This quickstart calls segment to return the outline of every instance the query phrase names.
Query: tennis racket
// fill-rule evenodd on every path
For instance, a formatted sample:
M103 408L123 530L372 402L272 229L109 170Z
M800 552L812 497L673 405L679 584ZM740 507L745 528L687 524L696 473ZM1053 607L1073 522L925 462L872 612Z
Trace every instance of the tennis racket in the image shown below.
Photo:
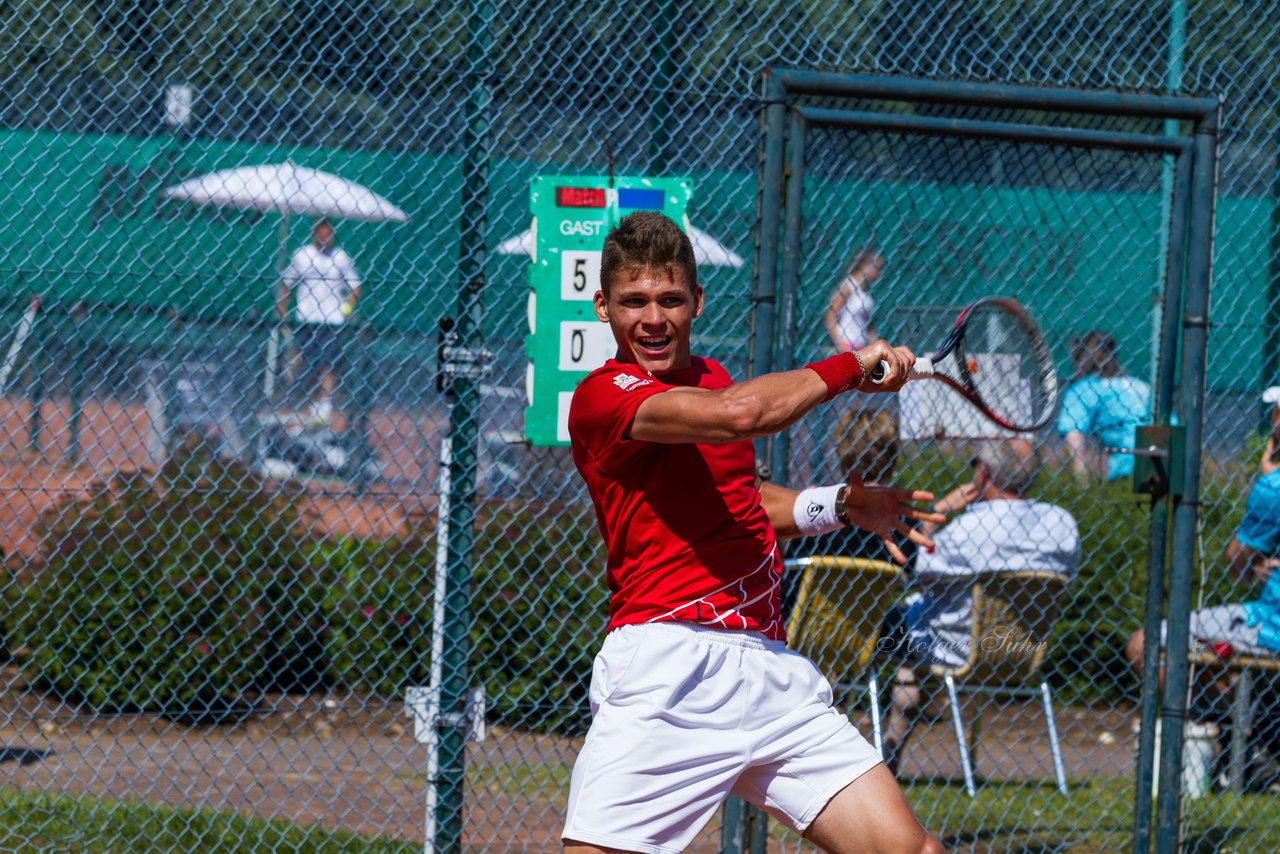
M1013 431L1034 432L1045 426L1054 417L1059 401L1059 385L1051 353L1035 321L1018 301L1005 297L985 297L963 308L944 344L931 356L917 358L911 375L912 379L931 378L946 383L997 425ZM872 382L882 382L889 368L887 362L880 362L872 371Z

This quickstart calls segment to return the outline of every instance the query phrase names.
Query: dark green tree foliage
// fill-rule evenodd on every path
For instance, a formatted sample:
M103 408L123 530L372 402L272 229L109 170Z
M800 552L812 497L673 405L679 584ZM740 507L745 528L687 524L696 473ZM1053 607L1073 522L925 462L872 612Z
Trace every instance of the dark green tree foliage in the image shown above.
M131 474L96 486L86 498L59 503L43 523L41 563L15 599L15 642L29 649L28 678L62 699L106 711L140 711L196 716L254 692L325 687L399 699L407 686L429 683L436 542L424 523L421 535L389 540L319 540L305 533L293 495L268 489L241 467L191 459L171 465L153 479ZM481 511L479 542L505 542L511 551L504 561L479 555L472 583L470 644L474 683L486 690L490 722L533 730L573 733L586 729L590 663L608 618L602 559L593 536L572 515Z
M363 693L389 697L402 696L407 685L425 685L429 682L434 550L420 539L366 540L352 538L337 542L326 542L318 546L317 561L330 568L335 582L326 606L329 629L325 656L333 684Z
M481 543L504 543L503 560L491 556L478 564L473 582L471 645L479 681L485 686L492 722L529 729L581 735L589 723L588 692L593 657L603 639L608 616L605 558L598 533L571 514L551 514L525 507L515 512L504 510L482 519Z
M470 634L471 684L484 686L490 722L533 731L581 734L589 721L587 701L591 662L608 619L603 560L595 532L584 528L573 514L481 508L477 541L482 545L471 581ZM430 645L435 583L436 542L433 538L381 541L356 539L322 545L318 560L332 569L335 580L329 611L328 659L333 683L364 693L400 698L408 685L427 685L430 674ZM492 547L502 543L503 558L496 557Z
M252 689L288 687L321 637L325 571L307 563L308 546L291 499L267 490L242 467L190 460L173 463L153 479L129 474L95 488L87 500L65 502L56 507L42 530L42 563L20 597L15 623L19 642L30 649L29 678L68 701L106 710L193 714L234 699Z

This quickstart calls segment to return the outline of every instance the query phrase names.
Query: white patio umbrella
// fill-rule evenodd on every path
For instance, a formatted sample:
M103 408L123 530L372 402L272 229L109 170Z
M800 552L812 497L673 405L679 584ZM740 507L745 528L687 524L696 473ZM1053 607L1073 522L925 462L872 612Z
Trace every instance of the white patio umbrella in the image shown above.
M285 267L290 215L353 219L373 222L409 220L407 214L382 196L353 181L286 161L280 164L247 166L216 171L180 183L162 190L162 198L187 201L196 204L281 213L282 217L278 231L276 268L279 274ZM268 365L264 380L264 392L269 399L274 393L277 355L282 339L282 329L274 327L268 349Z
M162 194L166 198L184 200L197 204L212 205L307 216L347 218L365 221L407 221L406 213L381 196L361 185L331 174L286 162L282 164L248 166L212 172L165 189Z
M714 237L690 225L687 230L694 249L696 263L701 265L741 268L744 263L743 259ZM499 243L495 249L498 254L519 255L517 254L532 255L533 247L532 231L526 230Z

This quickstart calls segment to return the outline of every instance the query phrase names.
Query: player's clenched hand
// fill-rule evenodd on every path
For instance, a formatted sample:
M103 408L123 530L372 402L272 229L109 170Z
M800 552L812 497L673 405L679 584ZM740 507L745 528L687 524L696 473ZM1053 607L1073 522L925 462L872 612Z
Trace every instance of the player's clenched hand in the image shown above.
M904 346L894 347L882 338L857 351L859 358L867 373L859 387L861 392L894 392L901 388L908 380L915 363L915 357L912 351ZM887 363L888 372L881 382L872 382L870 376L881 362Z
M911 502L928 502L934 499L933 493L922 490L913 490L864 484L857 471L849 473L848 487L845 491L845 510L849 523L879 536L896 562L904 565L907 559L897 543L895 534L905 537L923 548L932 548L934 544L930 538L911 523L918 522L931 522L942 525L946 520L945 515L916 507Z

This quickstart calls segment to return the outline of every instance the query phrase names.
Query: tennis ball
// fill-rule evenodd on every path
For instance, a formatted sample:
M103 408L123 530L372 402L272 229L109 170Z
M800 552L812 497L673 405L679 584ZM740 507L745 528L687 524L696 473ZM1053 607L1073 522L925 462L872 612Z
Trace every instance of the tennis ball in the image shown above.
M341 311L344 316L352 314L353 308L350 302L344 301L341 305Z

